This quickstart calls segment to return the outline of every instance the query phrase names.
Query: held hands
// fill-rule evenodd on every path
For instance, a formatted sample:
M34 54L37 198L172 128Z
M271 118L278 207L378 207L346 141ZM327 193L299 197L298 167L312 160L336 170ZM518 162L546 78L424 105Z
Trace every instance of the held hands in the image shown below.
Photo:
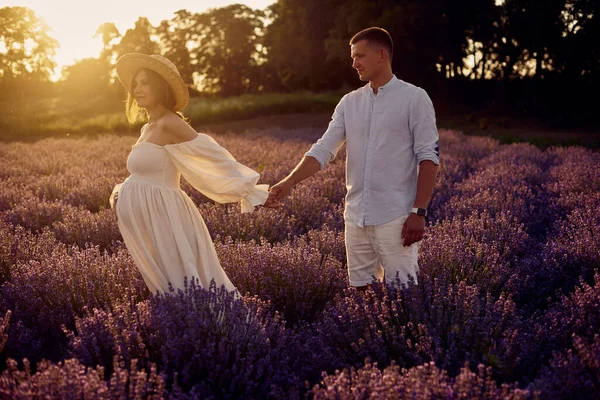
M278 183L270 188L270 192L269 196L263 206L269 208L279 208L283 205L279 202L282 200L287 196L288 196L290 192L293 185L289 181L283 180Z
M425 228L425 218L414 213L411 213L406 220L403 226L402 233L403 242L403 246L409 246L423 239L424 232Z
M287 177L272 187L270 189L270 194L264 205L266 207L273 208L277 208L281 207L280 201L289 195L291 189L294 185L315 174L321 169L321 165L317 159L311 156L304 156L301 161Z

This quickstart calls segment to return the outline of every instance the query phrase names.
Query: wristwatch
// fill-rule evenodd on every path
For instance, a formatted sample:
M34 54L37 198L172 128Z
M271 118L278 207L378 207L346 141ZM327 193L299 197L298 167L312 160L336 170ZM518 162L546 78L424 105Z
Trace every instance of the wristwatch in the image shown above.
M423 208L413 208L412 207L411 212L423 217L426 217L427 215L427 209Z

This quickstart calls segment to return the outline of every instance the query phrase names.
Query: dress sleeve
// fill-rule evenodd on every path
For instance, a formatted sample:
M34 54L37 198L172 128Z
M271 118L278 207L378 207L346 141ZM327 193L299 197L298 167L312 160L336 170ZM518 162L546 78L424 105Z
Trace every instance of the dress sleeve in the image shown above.
M221 203L241 202L241 213L252 212L256 206L263 204L269 196L269 186L265 184L257 185L260 176L257 172L246 166L237 162L234 157L211 137L200 132L195 139L185 142L164 146L175 166L187 181L197 190L214 201Z

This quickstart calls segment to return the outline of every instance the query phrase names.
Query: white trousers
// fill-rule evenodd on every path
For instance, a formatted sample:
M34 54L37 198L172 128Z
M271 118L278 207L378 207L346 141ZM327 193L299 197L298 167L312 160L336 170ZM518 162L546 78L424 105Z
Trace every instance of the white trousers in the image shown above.
M407 284L409 274L414 277L415 283L417 282L418 262L418 249L421 242L417 242L407 247L403 247L402 227L409 215L405 215L382 225L359 227L350 220L345 219L345 238L349 279L350 285L357 287L364 286L376 279L381 282L385 276L387 284L396 282L396 276L400 278L400 283Z

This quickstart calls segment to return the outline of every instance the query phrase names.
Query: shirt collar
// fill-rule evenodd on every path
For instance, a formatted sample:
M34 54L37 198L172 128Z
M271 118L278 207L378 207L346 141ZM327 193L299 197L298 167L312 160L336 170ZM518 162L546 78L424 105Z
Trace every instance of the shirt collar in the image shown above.
M396 76L393 74L390 80L383 85L378 88L378 93L382 91L384 92L388 89L392 87L393 85L397 80ZM367 83L366 87L367 86L370 93L374 95L373 90L371 87L370 83Z

